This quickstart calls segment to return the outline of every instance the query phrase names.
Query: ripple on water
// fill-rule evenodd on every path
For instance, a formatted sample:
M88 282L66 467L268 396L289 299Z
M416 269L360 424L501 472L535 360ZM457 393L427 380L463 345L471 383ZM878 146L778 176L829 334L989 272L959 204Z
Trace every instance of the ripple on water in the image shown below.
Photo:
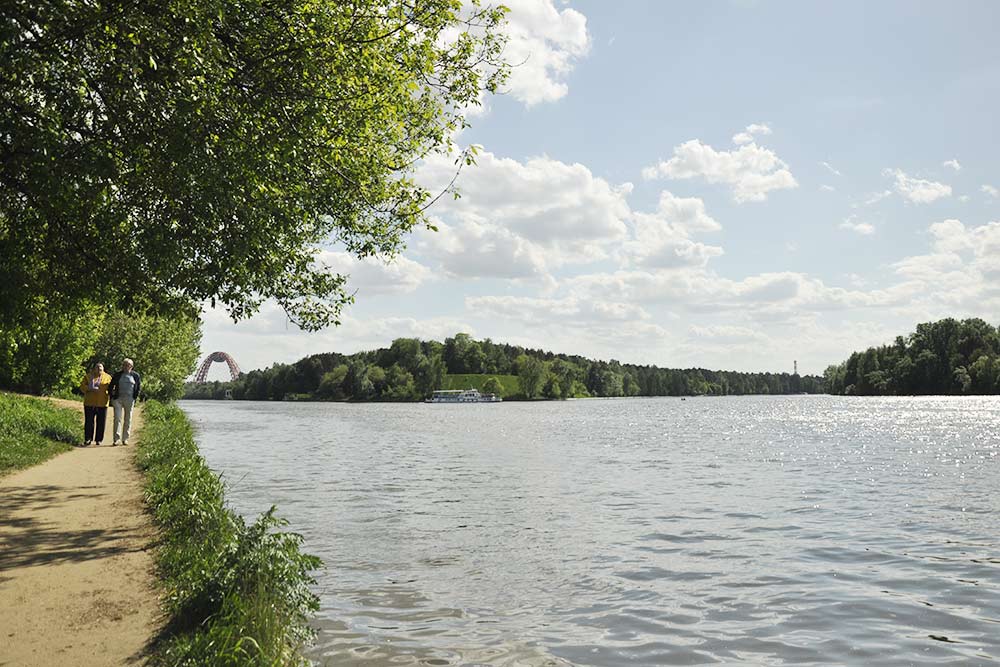
M196 423L202 454L230 483L229 500L248 516L279 502L279 512L327 564L316 585L322 604L313 659L329 665L501 665L505 666L745 664L880 665L996 664L1000 656L1000 398L846 398L806 396L514 403L477 410L434 410L422 405L264 404L192 401L182 404Z

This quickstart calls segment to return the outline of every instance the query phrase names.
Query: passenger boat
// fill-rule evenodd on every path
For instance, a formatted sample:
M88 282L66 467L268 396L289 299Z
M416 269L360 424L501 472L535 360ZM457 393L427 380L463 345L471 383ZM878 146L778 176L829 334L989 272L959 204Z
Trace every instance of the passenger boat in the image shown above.
M467 389L465 390L440 390L434 391L431 397L425 400L426 403L491 403L502 402L502 398L494 394L490 393L484 394L475 389Z

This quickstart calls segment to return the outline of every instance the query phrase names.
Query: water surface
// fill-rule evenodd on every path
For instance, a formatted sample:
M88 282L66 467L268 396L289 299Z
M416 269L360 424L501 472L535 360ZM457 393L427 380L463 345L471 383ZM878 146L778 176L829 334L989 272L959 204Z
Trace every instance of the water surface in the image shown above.
M858 398L797 396L635 399L473 405L181 402L198 429L198 442L210 466L226 476L231 504L245 515L257 514L274 503L326 565L316 588L322 603L313 660L331 665L676 665L713 664L988 665L1000 659L1000 398Z

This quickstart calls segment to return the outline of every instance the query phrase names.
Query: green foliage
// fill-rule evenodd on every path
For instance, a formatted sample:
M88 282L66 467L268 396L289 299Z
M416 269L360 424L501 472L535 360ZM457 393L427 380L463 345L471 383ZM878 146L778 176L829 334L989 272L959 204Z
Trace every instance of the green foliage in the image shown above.
M111 374L119 369L125 356L133 358L143 378L143 391L146 396L166 400L178 399L183 393L184 379L194 371L201 337L200 322L191 307L170 316L127 314L121 311L108 311L89 302L55 304L40 298L33 301L29 324L0 328L0 386L35 394L65 394L77 386L86 368L100 360Z
M400 401L415 400L421 397L416 386L414 378L411 372L405 369L398 364L395 364L389 368L385 378L385 386L381 391L381 395L385 400L396 401Z
M1000 394L1000 331L981 319L956 320L948 318L939 321L919 324L909 337L897 337L893 344L854 353L842 363L828 367L824 375L828 393L854 395L973 394Z
M23 304L24 322L0 326L0 387L36 394L51 394L74 387L78 384L92 350L93 341L103 327L104 313L88 302L60 307L47 299L38 297ZM4 317L0 313L0 324Z
M483 384L481 391L487 394L493 394L499 397L503 397L504 393L503 385L496 376L489 376Z
M549 371L558 387L559 397L564 398L571 398L575 396L574 390L574 386L579 379L581 379L582 373L578 366L568 361L561 359L556 359L550 364Z
M105 317L99 335L94 343L90 364L101 361L110 373L120 370L123 359L131 358L142 377L142 391L146 397L164 401L175 400L184 394L184 379L194 372L198 358L201 335L200 320L192 310L186 310L170 316L142 315L113 311Z
M545 368L543 363L535 357L524 354L520 354L515 361L520 390L524 397L530 399L536 397L540 392L545 375Z
M666 369L601 361L498 343L485 339L478 342L462 332L443 343L406 338L396 339L389 348L346 356L335 353L314 354L290 365L278 364L267 369L251 371L236 382L187 386L185 398L225 398L227 389L235 399L288 400L309 397L320 400L361 400L394 401L421 400L437 389L475 389L513 399L542 397L553 399L589 397L775 393L817 393L823 389L820 377L765 373L742 373L696 369ZM495 376L502 390L492 393L485 382ZM521 381L529 382L530 394L526 394ZM472 373L470 367L484 370Z
M482 392L497 393L503 397L513 397L521 394L517 376L513 375L460 374L447 374L439 389L459 390L474 388ZM491 392L487 387L487 383L494 379L501 388L499 392Z
M224 485L199 456L190 424L176 406L150 402L144 408L145 423L137 458L147 477L146 500L163 531L158 560L167 589L166 608L171 620L165 634L155 647L152 665L224 665L239 666L306 665L298 650L312 635L307 622L319 603L308 587L314 582L309 573L322 565L318 559L300 552L301 536L277 530L287 524L274 516L274 507L248 526L240 516L224 505Z
M77 410L59 407L45 400L0 393L0 475L35 465L82 442L82 414Z
M344 389L344 381L346 378L349 370L347 364L341 364L323 375L320 383L316 391L317 397L328 400L343 400L347 395Z
M5 3L0 35L0 303L10 306L11 322L28 323L23 306L42 293L70 303L85 299L131 311L140 303L166 314L188 303L221 302L236 320L253 314L265 299L274 298L302 328L315 329L336 321L341 306L349 301L343 279L316 262L319 244L333 236L356 256L395 255L408 231L425 221L430 194L412 179L415 163L431 152L451 151L453 131L465 126L464 111L503 82L507 69L501 62L503 8L449 0L425 0L418 4L376 0L312 0L221 2L217 0L126 3L14 0Z

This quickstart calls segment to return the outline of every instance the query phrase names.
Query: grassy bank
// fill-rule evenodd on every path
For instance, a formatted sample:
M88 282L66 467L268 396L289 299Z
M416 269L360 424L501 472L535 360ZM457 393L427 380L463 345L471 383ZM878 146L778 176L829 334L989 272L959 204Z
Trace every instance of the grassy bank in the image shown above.
M502 396L506 398L521 395L521 390L517 376L513 375L489 374L448 374L443 377L441 389L460 390L474 388L480 391L484 391L484 385L489 378L496 378L502 386Z
M319 603L308 587L313 581L309 573L321 565L317 558L301 553L299 535L275 530L285 523L274 516L274 507L250 525L224 504L224 487L219 477L208 469L195 444L191 425L178 407L151 402L144 407L144 425L137 458L147 477L146 499L164 533L158 559L167 593L166 603L170 621L163 638L157 642L152 665L281 666L307 664L298 653L311 634L306 622Z
M0 475L35 465L71 448L82 441L82 414L72 409L57 406L47 400L4 393L0 393Z

